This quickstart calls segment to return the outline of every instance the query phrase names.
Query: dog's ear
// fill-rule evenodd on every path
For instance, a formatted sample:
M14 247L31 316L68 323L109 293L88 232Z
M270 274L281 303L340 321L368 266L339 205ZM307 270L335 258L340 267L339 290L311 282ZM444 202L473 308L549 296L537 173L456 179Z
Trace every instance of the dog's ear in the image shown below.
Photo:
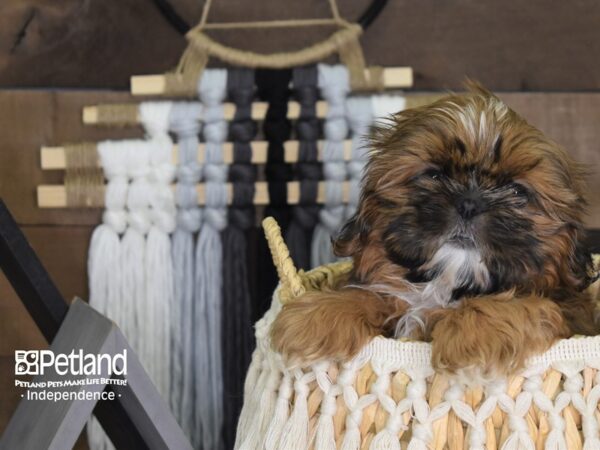
M365 222L358 212L342 227L340 232L333 241L333 247L335 255L342 257L350 257L361 251L363 249L363 245L369 233L369 229Z

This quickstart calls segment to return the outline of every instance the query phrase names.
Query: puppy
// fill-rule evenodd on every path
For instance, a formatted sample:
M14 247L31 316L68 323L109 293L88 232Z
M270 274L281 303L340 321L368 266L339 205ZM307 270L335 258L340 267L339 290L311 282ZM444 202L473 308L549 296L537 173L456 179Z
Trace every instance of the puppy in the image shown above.
M329 291L309 292L284 307L271 329L272 345L292 362L308 362L324 358L350 359L375 335L432 341L432 364L439 370L455 373L472 368L487 376L507 375L521 369L528 357L546 350L558 339L577 334L595 335L599 330L594 321L594 302L584 290L594 278L591 257L582 247L584 200L581 168L561 148L520 117L494 95L472 83L468 94L448 96L430 105L397 113L387 124L374 127L370 139L371 153L364 177L359 209L334 242L336 255L353 258L353 269L348 278Z

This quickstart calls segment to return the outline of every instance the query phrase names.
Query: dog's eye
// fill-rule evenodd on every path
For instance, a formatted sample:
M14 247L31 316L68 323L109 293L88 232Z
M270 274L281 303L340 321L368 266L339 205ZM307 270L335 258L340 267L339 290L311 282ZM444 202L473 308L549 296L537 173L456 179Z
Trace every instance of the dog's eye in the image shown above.
M422 174L423 177L428 178L435 181L441 180L443 176L443 174L440 170L432 168L427 170Z
M510 194L516 197L524 198L528 197L528 190L522 185L517 183L514 183L510 184L509 189Z

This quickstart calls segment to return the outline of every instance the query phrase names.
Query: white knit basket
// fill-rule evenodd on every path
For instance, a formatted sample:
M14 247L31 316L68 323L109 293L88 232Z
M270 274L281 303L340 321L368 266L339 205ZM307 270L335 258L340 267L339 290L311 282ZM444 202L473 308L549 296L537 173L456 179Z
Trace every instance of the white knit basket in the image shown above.
M256 325L257 348L253 355L245 385L245 399L237 430L235 449L324 450L391 450L464 449L483 450L504 449L600 450L600 336L561 340L545 353L531 359L523 373L508 380L500 379L478 388L467 388L444 375L435 373L430 364L431 350L429 343L405 342L379 337L373 339L352 361L342 364L326 361L301 369L286 370L280 355L270 350L269 329L282 304L307 289L318 289L349 269L349 263L340 263L319 268L307 273L295 274L277 229L271 226L269 239L282 282L274 294L271 308ZM593 288L596 296L599 288L597 283Z

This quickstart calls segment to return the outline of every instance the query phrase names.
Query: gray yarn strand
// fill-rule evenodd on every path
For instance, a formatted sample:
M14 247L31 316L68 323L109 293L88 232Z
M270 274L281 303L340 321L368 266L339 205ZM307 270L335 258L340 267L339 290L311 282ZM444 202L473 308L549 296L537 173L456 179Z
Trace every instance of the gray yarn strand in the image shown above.
M344 140L348 134L348 126L346 121L345 104L346 97L350 89L347 69L341 65L332 66L322 64L318 66L318 85L322 96L328 103L328 111L324 126L325 142L323 157L323 170L326 188L324 207L319 214L320 223L315 228L311 245L311 265L314 267L332 262L336 260L331 243L332 237L339 231L345 215L342 194L342 183L347 177L346 166L344 160Z
M197 161L198 137L201 126L200 119L202 112L202 104L197 103L174 103L169 120L171 129L178 137L178 158L176 195L177 209L177 227L172 237L172 247L174 270L174 288L175 300L172 311L173 317L171 325L171 343L172 347L170 400L172 409L185 434L192 440L194 425L194 369L193 334L196 327L205 328L207 324L194 322L194 234L200 229L202 216L198 203L196 184L200 181L202 168Z
M352 133L352 148L351 159L347 164L347 169L350 180L350 192L348 205L346 209L345 216L346 220L350 219L355 213L358 206L361 188L362 177L367 160L368 148L367 136L369 131L369 128L373 122L373 114L371 98L364 96L355 96L347 99L346 106L348 120Z
M222 251L221 232L227 225L227 168L222 159L222 144L227 136L227 123L224 119L222 103L226 94L227 72L221 69L205 70L199 86L199 94L204 107L204 136L206 143L206 157L204 173L206 191L204 223L200 232L196 249L196 268L195 272L196 302L204 312L207 325L205 340L196 339L196 373L202 375L202 380L196 378L196 427L202 431L202 448L220 450L223 446L222 434L223 414L223 405L222 401L223 389L221 349L222 291Z

